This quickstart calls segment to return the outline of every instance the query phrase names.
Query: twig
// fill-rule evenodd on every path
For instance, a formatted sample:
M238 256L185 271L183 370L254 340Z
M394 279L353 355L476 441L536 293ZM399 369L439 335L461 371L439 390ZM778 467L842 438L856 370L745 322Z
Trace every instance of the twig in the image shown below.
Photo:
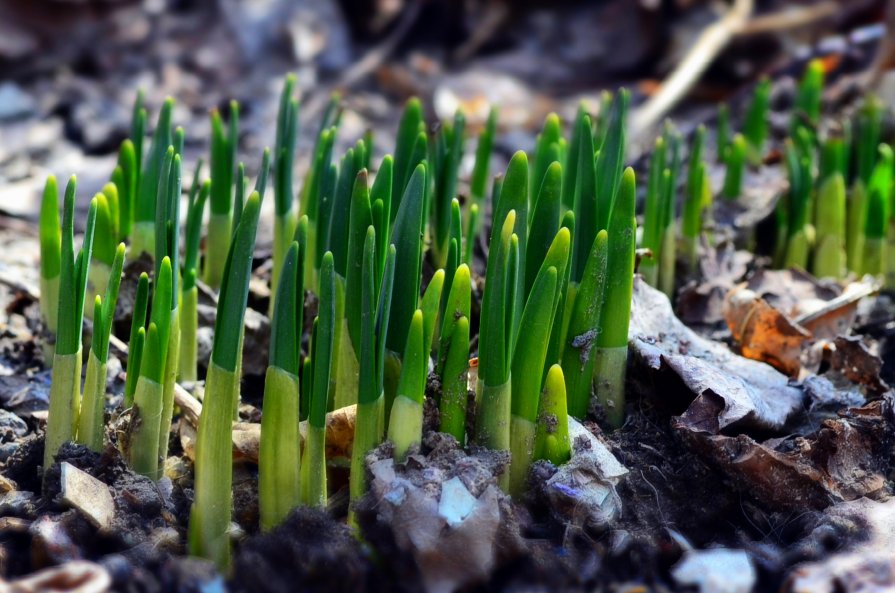
M895 33L895 0L888 0L885 26L887 31L880 41L874 61L868 71L868 85L872 88L878 88L889 63L895 56L895 39L892 38Z
M797 29L825 20L837 14L841 9L840 3L831 0L827 0L814 5L786 8L782 10L753 18L739 31L738 36L744 36L755 35Z
M353 64L339 76L337 80L327 86L325 90L319 90L307 100L303 110L302 118L312 120L316 118L322 110L332 92L337 89L345 90L349 89L378 68L392 54L416 21L425 0L416 0L409 3L397 25L390 35L379 44L372 48L359 60Z
M639 109L633 114L632 121L633 135L639 136L654 126L682 99L712 62L730 42L747 24L754 7L754 0L734 0L733 5L719 20L704 30L697 41L677 67L663 82L658 92L654 95Z

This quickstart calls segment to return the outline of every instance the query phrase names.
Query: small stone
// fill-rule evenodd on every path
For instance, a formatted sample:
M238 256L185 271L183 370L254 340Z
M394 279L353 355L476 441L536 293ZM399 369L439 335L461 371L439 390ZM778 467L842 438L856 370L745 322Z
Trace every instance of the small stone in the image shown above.
M67 462L63 462L61 469L61 490L62 500L78 510L96 527L102 529L107 529L111 527L115 514L115 505L111 494L107 485L75 467Z
M28 426L23 420L13 413L7 410L0 409L0 440L10 441L17 437L24 437L28 432Z
M465 518L474 510L477 503L476 498L471 494L458 477L454 477L442 484L442 490L438 510L439 515L447 522L449 526L454 527L462 523Z
M753 590L757 576L755 569L747 553L743 550L718 548L705 550L690 551L684 557L672 570L672 575L680 586L696 586L701 593L748 593Z
M35 102L32 96L25 92L17 85L10 82L0 84L0 121L11 120L28 117L34 114L35 110Z

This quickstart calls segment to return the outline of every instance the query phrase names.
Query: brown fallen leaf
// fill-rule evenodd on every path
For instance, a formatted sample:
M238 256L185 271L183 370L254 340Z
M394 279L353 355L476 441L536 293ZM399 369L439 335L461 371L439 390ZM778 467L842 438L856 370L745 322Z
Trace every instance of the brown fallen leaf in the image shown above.
M887 493L888 456L895 438L891 400L878 400L860 408L851 408L841 413L839 418L825 420L818 431L808 435L758 441L747 435L728 436L721 434L716 420L724 411L723 400L713 393L705 393L696 399L682 416L673 419L672 425L692 448L721 468L738 487L771 506L797 510L808 508L823 509L835 502L853 500L862 496L878 497Z
M814 370L819 362L810 350L811 346L849 332L854 322L858 301L878 291L877 283L870 277L850 284L842 290L838 285L820 282L808 274L798 270L761 270L728 293L724 305L724 316L733 337L745 357L766 362L792 377L799 377L807 366Z
M790 384L788 378L769 365L737 355L725 345L700 336L675 317L667 297L637 277L634 284L629 342L638 360L654 373L669 369L678 377L693 395L688 401L710 393L720 403L721 412L706 419L715 432L734 425L759 428L765 430L781 430L791 416L803 408L803 392Z
M60 566L48 568L7 584L0 578L0 590L12 593L103 593L111 587L112 582L111 577L105 568L92 562L76 560L65 563Z

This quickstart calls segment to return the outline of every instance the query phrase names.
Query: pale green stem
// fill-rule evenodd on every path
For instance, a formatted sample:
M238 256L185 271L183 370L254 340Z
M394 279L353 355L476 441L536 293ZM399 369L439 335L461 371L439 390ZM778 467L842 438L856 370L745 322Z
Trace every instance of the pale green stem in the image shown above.
M133 226L130 248L129 260L136 260L144 252L154 257L155 251L155 221L136 221Z
M99 261L93 260L88 270L88 274L84 316L88 319L93 319L94 307L96 296L105 294L111 273L111 266L103 262Z
M181 338L179 309L175 308L171 312L171 317L167 352L166 357L163 407L159 427L158 453L160 462L159 478L163 470L167 457L170 431L173 414L175 386L180 357L179 352Z
M523 494L534 451L534 445L537 429L535 423L516 415L512 415L510 426L510 449L511 453L510 476L510 494L517 498Z
M880 277L884 275L887 268L886 261L886 240L882 238L869 237L865 237L862 267L862 273Z
M88 353L87 370L80 414L79 415L78 442L84 444L92 450L98 452L103 450L104 422L103 423L106 391L107 364L101 362L92 349Z
M620 426L624 419L625 383L628 349L627 345L619 347L596 347L595 355L594 373L597 397L606 412L609 422L614 426Z
M365 494L367 489L366 476L366 455L381 442L382 433L384 422L384 394L371 403L358 403L356 412L355 436L353 441L349 482L349 495L352 502L358 500ZM349 508L349 521L353 521L353 509Z
M676 231L674 221L665 230L662 236L661 259L659 266L659 289L671 299L674 295L675 281L676 247Z
M809 252L809 241L807 233L804 229L800 229L793 234L789 239L787 245L786 256L784 260L784 268L797 267L803 269L807 269L808 256Z
M284 259L287 251L294 238L295 229L297 220L291 211L282 216L276 216L274 222L274 233L272 257L273 265L271 273L269 315L273 317L275 299L278 284Z
M51 376L50 407L48 415L43 469L45 473L53 462L53 458L63 444L72 440L77 416L76 412L80 402L80 382L82 362L82 355L80 347L76 353L64 355L55 354Z
M260 439L259 466L259 503L261 530L267 531L279 524L300 501L299 379L281 368L270 366L266 371Z
M58 324L58 312L60 281L60 275L53 278L40 277L40 288L41 292L40 303L40 310L47 332L46 338L42 343L45 361L52 366L55 349L55 340Z
M154 479L158 477L159 460L158 456L159 446L159 428L163 407L164 389L163 385L141 375L137 381L134 399L132 426L132 434L129 446L131 468L136 472Z
M230 530L232 499L232 407L238 391L239 378L237 373L225 370L211 360L206 381L205 398L197 433L194 490L194 500L190 515L189 530L189 550L191 554L213 560L220 570L226 570L230 562Z
M409 450L414 445L420 443L422 435L423 409L421 404L403 395L398 395L393 403L388 431L388 438L394 445L395 449L394 454L397 461L404 461Z
M308 423L307 432L301 465L301 500L304 505L320 508L325 508L327 503L327 490L325 447L325 427L316 427Z
M198 288L194 287L182 293L180 325L181 329L180 335L179 380L183 382L194 382L198 379L197 370L197 343L198 321Z
M204 282L215 291L220 287L222 280L231 238L231 214L216 214L212 213L209 217L204 271Z

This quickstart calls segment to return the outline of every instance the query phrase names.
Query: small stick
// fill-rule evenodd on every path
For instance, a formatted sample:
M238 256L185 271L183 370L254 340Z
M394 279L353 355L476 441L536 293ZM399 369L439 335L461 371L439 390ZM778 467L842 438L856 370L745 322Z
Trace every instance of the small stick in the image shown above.
M706 28L681 62L662 84L658 92L634 113L632 120L633 136L639 136L654 126L682 99L712 62L730 42L738 34L745 28L753 11L754 0L734 0L733 5L718 21Z

